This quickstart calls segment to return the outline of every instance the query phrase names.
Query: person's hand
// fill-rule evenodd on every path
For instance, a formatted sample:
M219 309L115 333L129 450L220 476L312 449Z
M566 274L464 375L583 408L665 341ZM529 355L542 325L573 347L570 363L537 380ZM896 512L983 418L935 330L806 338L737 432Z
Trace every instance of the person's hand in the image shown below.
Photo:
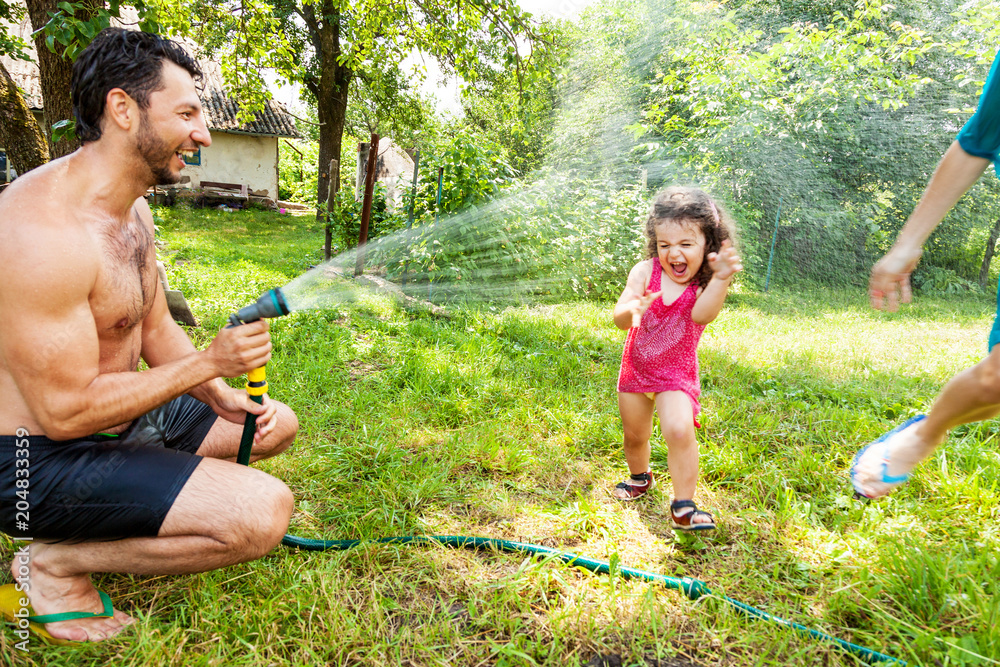
M910 277L921 256L922 252L920 248L912 249L894 246L885 256L876 263L872 270L869 285L869 294L871 306L878 310L896 311L900 302L909 303L912 297Z
M269 327L267 320L262 319L255 322L221 329L216 337L205 351L214 365L218 376L225 377L237 377L251 370L264 366L270 358L272 347L268 331Z
M257 415L256 424L255 442L259 442L275 428L277 421L277 406L265 393L262 404L255 403L244 390L227 387L216 395L211 406L217 415L231 422L241 425L245 423L246 413L251 413Z
M708 263L713 272L713 277L722 280L727 280L737 273L743 270L741 259L729 239L723 241L718 252L709 253L707 256Z
M647 290L644 295L634 300L631 310L632 318L632 328L638 328L641 323L641 317L655 300L660 297L663 291L658 291L650 294Z

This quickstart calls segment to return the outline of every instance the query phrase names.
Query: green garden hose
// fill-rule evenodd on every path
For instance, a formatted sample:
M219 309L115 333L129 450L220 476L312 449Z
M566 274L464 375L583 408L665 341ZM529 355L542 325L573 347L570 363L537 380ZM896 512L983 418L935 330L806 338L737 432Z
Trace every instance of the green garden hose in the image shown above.
M395 544L416 543L480 549L493 548L503 551L553 557L569 565L580 567L599 574L610 574L612 570L609 563L539 545L493 538L461 536L407 536L380 538L368 540L329 540L311 539L287 534L281 542L285 546L311 551L334 550L345 550L364 544ZM712 596L725 602L744 615L776 623L819 640L831 642L840 648L869 664L887 662L906 665L905 661L844 640L774 615L726 596L716 596L704 582L686 577L677 578L632 568L619 566L614 571L625 579L636 579L659 584L671 590L680 590L693 601L705 596Z

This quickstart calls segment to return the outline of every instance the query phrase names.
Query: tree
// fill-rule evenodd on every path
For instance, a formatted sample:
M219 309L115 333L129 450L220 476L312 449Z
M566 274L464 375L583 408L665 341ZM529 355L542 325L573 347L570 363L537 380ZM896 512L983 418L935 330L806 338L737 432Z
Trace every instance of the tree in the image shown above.
M0 143L5 149L9 158L18 174L22 174L47 162L49 155L45 139L26 102L5 67L0 62L0 115L6 119L0 126Z
M48 161L48 150L45 139L24 99L6 68L0 62L0 117L7 119L0 126L0 145L3 145L16 171L22 174ZM18 37L0 31L0 55L7 55L17 59L27 59L26 46ZM24 9L0 2L0 23L17 25L23 18Z
M791 0L735 0L707 11L703 3L664 0L650 3L651 10L665 16L632 51L655 56L641 60L643 121L634 128L647 147L645 159L710 186L741 207L744 246L751 266L767 258L766 250L780 205L780 240L785 248L775 268L792 276L842 282L862 280L872 260L893 239L941 155L965 119L945 112L950 107L971 107L971 86L960 89L951 81L956 73L971 79L984 72L971 56L959 52L964 39L944 0L889 4L880 0L804 3ZM955 243L942 243L941 253L954 251ZM937 235L949 234L949 225L942 225ZM970 23L966 39L977 31ZM938 251L930 247L924 261Z
M484 57L477 68L477 76L462 91L462 105L467 125L502 147L509 162L522 176L543 163L556 102L557 82L556 77L537 77L526 83L519 79L516 72L496 65L503 60L496 53L491 57ZM537 56L535 66L544 71L558 71L567 55L567 40L560 26L550 26L551 49ZM487 45L493 51L503 45Z
M75 0L71 2L52 0L24 0L24 6L16 4L16 0L0 0L0 19L13 23L19 22L25 13L29 16L40 78L43 102L43 122L44 138L48 145L46 153L53 157L60 157L76 150L80 145L72 130L74 123L70 86L72 77L72 64L78 54L100 30L110 25L111 17L119 17L119 6L116 2L109 11L104 0ZM0 35L0 53L27 59L23 43L6 35ZM135 0L134 4L142 10L147 9L141 0ZM19 113L16 109L11 108L12 113ZM40 153L34 151L36 159Z
M1000 237L1000 217L995 222L991 230L987 241L983 259L977 281L980 286L985 289L988 284L991 263L994 256L997 242Z
M519 8L514 0L474 0L462 3L445 0L362 0L348 7L333 0L275 0L274 9L279 25L277 33L286 38L298 67L285 67L284 74L290 79L301 81L316 107L320 125L318 201L325 201L330 179L322 177L331 159L339 159L352 85L363 80L369 98L384 105L398 89L394 82L401 63L411 51L417 50L438 59L446 70L474 81L481 51L487 53L487 46L501 44L498 55L501 63L521 80L541 74L531 65L550 45L547 30ZM524 40L532 54L524 58L519 51L518 40Z
M24 50L25 46L24 42L16 35L10 34L5 30L0 32L0 55L12 55L22 58L26 57ZM0 25L17 25L22 21L25 11L24 7L10 3L6 0L0 0Z
M72 122L73 118L70 88L74 55L72 48L56 40L54 34L44 30L52 17L61 11L56 0L25 0L33 31L33 38L40 74L43 103L44 130L49 146L49 152L53 159L69 154L78 148L80 144L73 133L54 135L53 130L54 124L64 121ZM95 17L97 10L104 8L104 0L84 0L70 6L69 15L78 22L88 24Z
M57 157L68 154L80 146L75 136L71 96L72 64L78 55L100 31L110 26L113 21L123 22L123 9L128 10L133 24L141 30L173 37L193 37L191 7L169 0L112 0L109 6L105 0L24 0L31 21L42 90L44 114L44 127L52 156ZM256 49L248 49L249 41L267 34L274 26L273 19L249 0L241 5L250 8L245 13L250 20L237 19L236 39L222 64L223 74L230 86L242 87L247 108L240 113L244 120L251 120L254 109L260 109L267 98L257 65L269 66L282 50L262 40ZM0 19L8 20L25 12L17 0L0 0ZM17 44L6 35L0 35L0 53L13 53Z
M329 185L327 167L331 159L339 159L352 83L364 81L371 99L391 100L398 90L396 75L404 58L415 49L438 59L447 70L475 81L480 52L495 44L500 65L514 72L520 83L546 73L532 66L549 48L548 30L519 8L515 0L473 0L462 3L449 0L362 0L350 6L334 0L247 0L196 0L187 4L168 0L131 0L144 30L193 39L207 54L219 58L228 88L241 100L243 116L249 119L268 97L260 69L273 68L289 81L300 81L316 105L319 130L319 177L317 201L325 201ZM44 43L70 60L110 18L119 14L118 3L106 9L102 0L63 0L46 25ZM59 72L43 67L42 79L52 78L55 90L69 90ZM51 0L29 0L38 10L38 22ZM520 54L525 48L531 50L527 58ZM12 1L0 0L0 6Z

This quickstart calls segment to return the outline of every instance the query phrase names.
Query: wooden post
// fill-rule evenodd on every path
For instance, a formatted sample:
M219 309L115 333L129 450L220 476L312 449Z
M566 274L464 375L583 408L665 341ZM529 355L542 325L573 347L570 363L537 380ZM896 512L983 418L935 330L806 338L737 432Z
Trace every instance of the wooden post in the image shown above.
M369 151L370 143L360 142L358 144L357 167L355 189L355 201L359 201L363 196L364 187L367 171L367 158Z
M777 209L775 221L775 226L772 238L765 283L764 291L767 292L769 289L769 285L777 237L781 206L782 204L783 198L779 196L779 203Z
M406 225L407 229L411 229L415 211L415 198L418 181L419 165L420 153L419 149L415 149L413 154L414 166L411 189L411 200L409 208L408 217Z
M329 185L328 181L329 177L329 171L323 172L320 164L320 168L318 176L318 190L321 190L321 185L325 180L328 184L328 193L329 191ZM318 201L317 200L316 217L317 222L325 222L325 217L323 211L322 202Z
M440 166L438 172L437 193L436 197L435 220L435 224L437 223L439 218L442 190L444 167Z
M441 202L444 166L440 166L438 170L437 193L436 197L435 220L435 228L439 219ZM432 301L433 293L433 276L428 270L428 301Z
M379 141L379 135L372 131L368 157L365 183L364 198L362 208L361 228L359 238L355 270L355 276L361 275L363 271L365 258L365 246L367 241L376 175L376 165Z
M329 172L330 174L330 184L328 190L328 196L326 204L326 219L325 232L324 261L331 260L332 233L332 219L336 196L339 190L339 160L331 160Z
M413 154L414 166L411 190L411 199L406 226L407 230L411 230L414 217L415 209L415 199L418 180L420 152L419 149L414 149ZM401 280L401 284L405 287L408 268L409 246L407 244L407 259L405 262Z

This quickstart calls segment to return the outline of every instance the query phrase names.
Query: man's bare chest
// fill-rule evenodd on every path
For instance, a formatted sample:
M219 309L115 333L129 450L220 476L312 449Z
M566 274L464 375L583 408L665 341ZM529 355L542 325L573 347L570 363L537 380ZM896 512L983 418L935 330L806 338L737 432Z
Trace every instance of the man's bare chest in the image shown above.
M151 309L156 292L155 283L157 278L153 234L138 218L124 225L110 227L99 236L100 269L90 303L100 337L128 334L144 319Z

